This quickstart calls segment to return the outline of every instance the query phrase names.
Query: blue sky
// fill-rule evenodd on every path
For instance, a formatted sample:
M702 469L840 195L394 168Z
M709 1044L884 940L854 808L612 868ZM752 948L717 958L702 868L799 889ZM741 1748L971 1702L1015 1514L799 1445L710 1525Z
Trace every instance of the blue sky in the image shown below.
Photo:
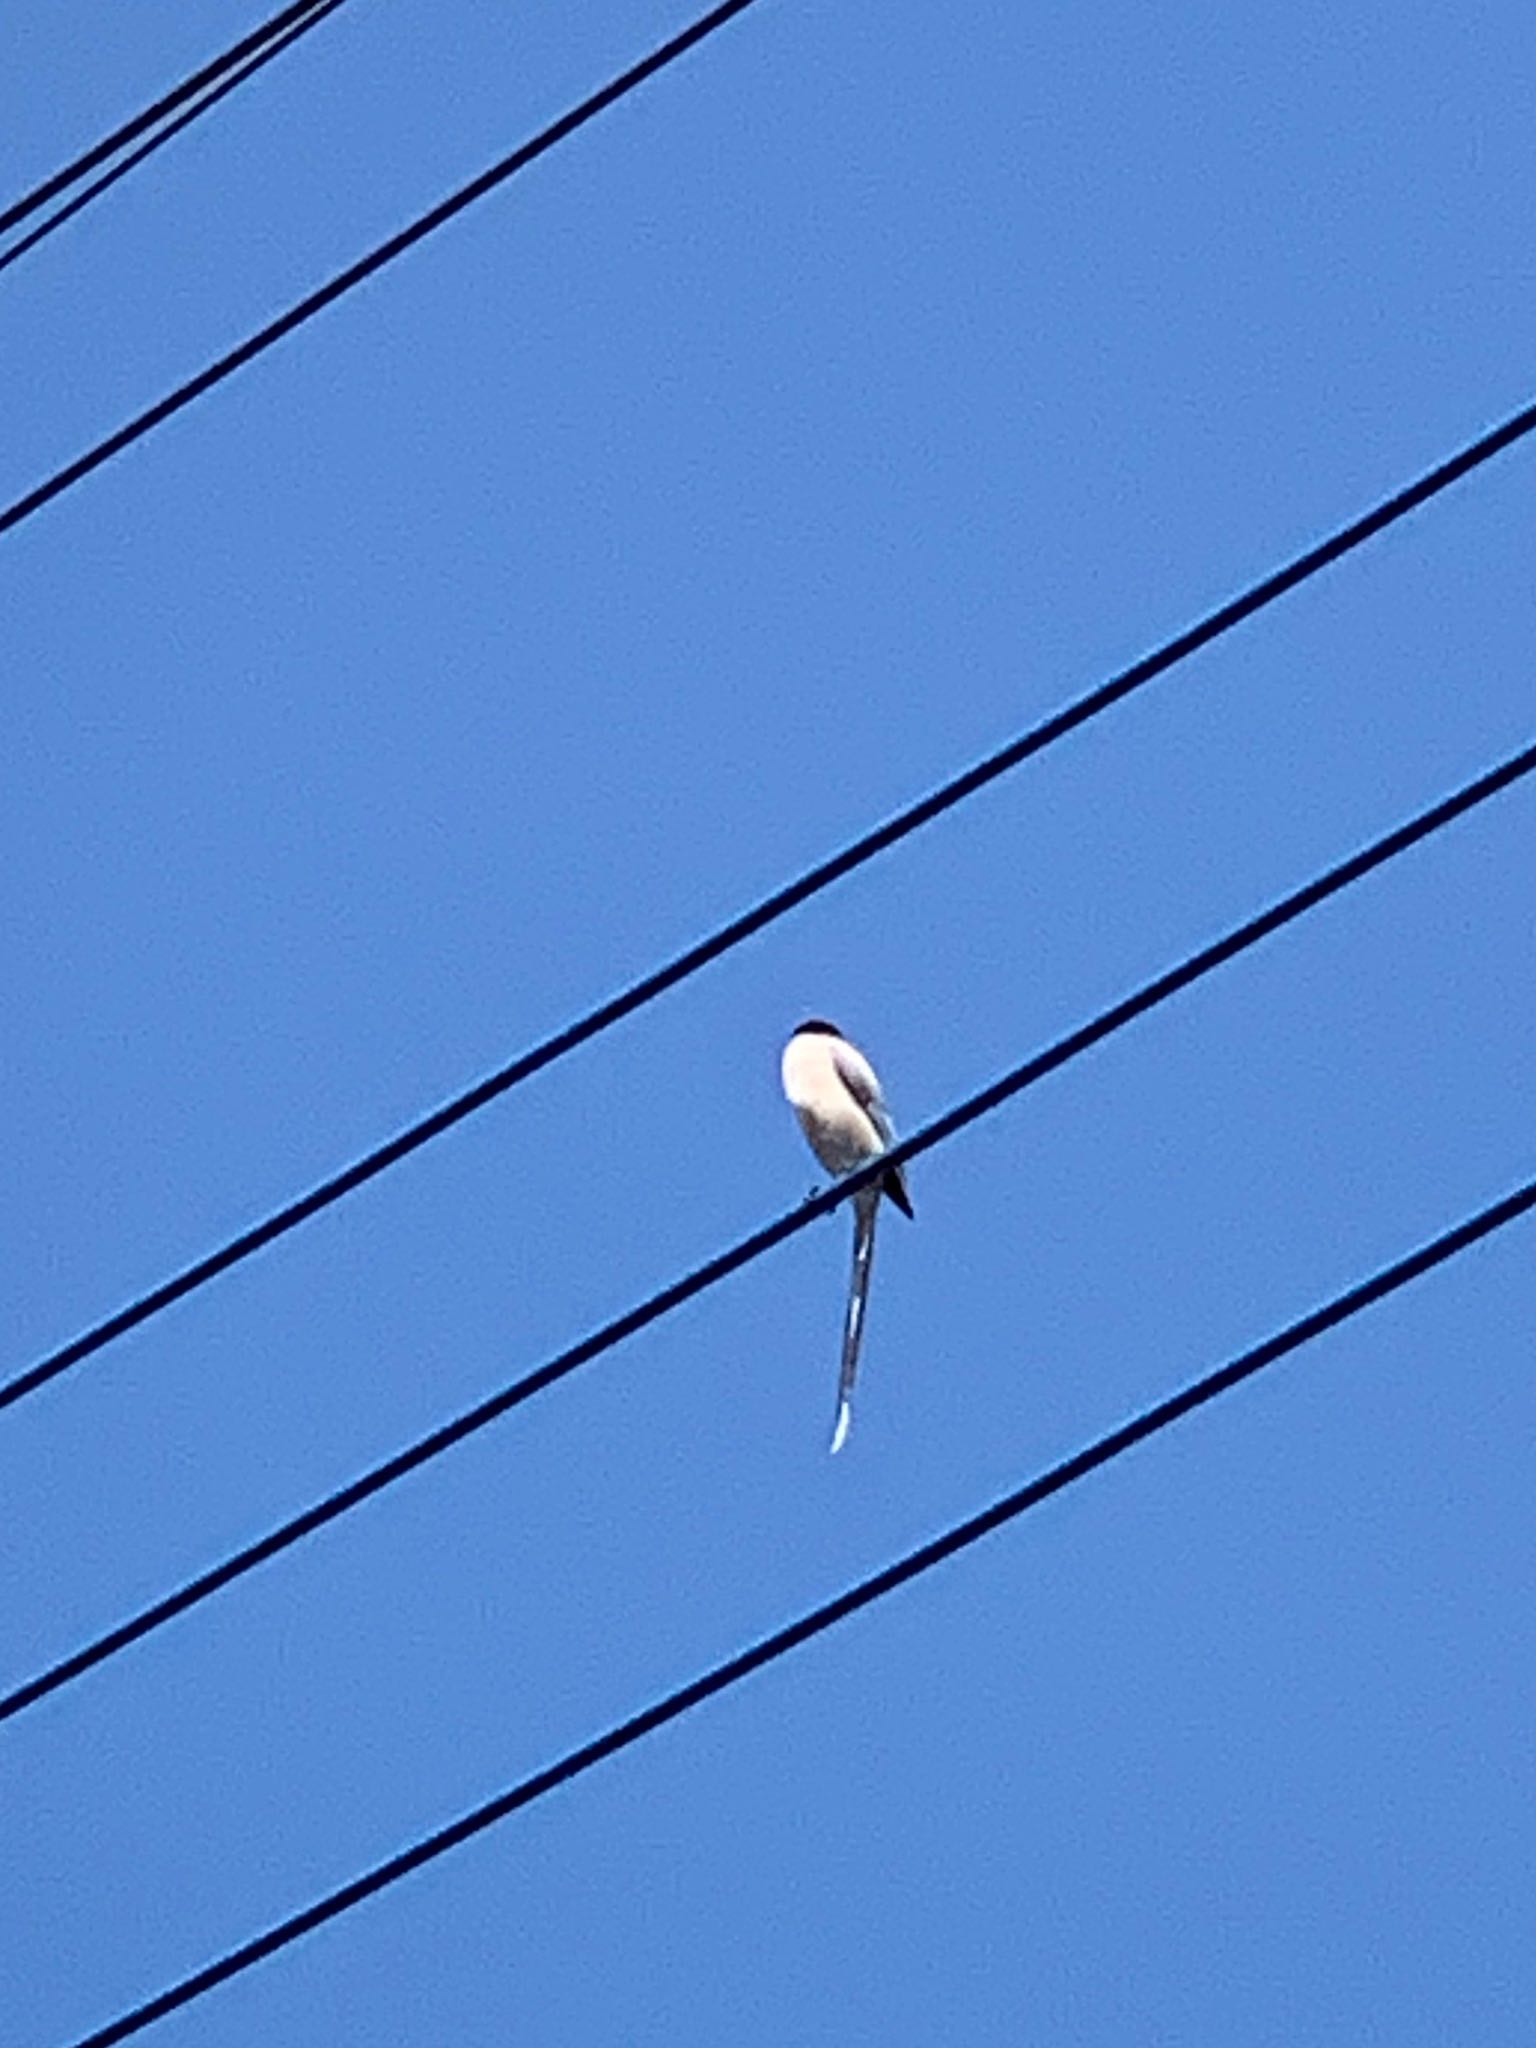
M6 540L4 1355L17 1367L585 1008L1531 398L1531 25L1523 7L763 4L708 47ZM1069 2043L1524 2042L1530 2008L1532 1239L1520 1225L958 1562L164 2025L182 2043ZM821 1224L386 1497L0 1732L0 2000L8 2048L64 2042L645 1702L1529 1175L1532 804L1517 790L919 1163L916 1224L884 1227L854 1439L827 1460L847 1224ZM0 1419L0 1682L19 1679L799 1199L814 1173L777 1090L779 1044L803 1014L832 1015L869 1048L909 1129L1235 920L1531 738L1531 455L1521 452L243 1269ZM683 16L633 0L566 11L357 1L2 281L0 496L12 498L670 32ZM231 0L80 10L17 0L0 91L0 191L19 191L258 18Z

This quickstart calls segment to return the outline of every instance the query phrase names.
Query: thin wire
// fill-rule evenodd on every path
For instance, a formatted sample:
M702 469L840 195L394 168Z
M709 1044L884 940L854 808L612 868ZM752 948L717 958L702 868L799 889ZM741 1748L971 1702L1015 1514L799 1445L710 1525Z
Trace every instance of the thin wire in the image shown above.
M0 235L8 232L198 94L271 40L282 35L315 7L317 0L293 0L257 28L183 81L0 213Z
M1534 744L1379 839L1126 997L934 1120L875 1162L727 1249L541 1366L449 1421L0 1698L0 1722L21 1713L353 1509L797 1233L884 1176L892 1166L923 1154L1165 1001L1536 769Z
M1536 1179L1525 1185L1117 1428L1028 1483L624 1721L249 1940L77 2042L71 2048L110 2048L193 2001L805 1644L975 1544L1158 1433L1527 1213L1536 1205Z
M654 1000L805 902L1176 666L1404 517L1536 429L1535 404L1468 445L1355 520L1223 604L1142 658L737 916L694 945L331 1176L1 1384L0 1411L24 1398L312 1218L547 1067Z
M83 190L73 196L12 245L0 253L0 273L37 246L164 145L299 40L328 15L344 4L344 0L309 0L315 10L269 42L215 86Z
M724 0L716 7L580 103L541 132L336 275L283 314L0 512L0 534L8 531L188 405L542 155L752 5L757 0Z

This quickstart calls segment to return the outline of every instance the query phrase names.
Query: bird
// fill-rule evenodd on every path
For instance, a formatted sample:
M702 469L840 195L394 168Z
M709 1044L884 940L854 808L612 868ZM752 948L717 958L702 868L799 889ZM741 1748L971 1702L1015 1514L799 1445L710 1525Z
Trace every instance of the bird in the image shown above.
M895 1133L878 1078L864 1054L831 1023L815 1017L798 1025L785 1047L781 1064L783 1090L819 1163L834 1176L843 1177L879 1158L894 1143ZM900 1163L855 1195L853 1263L845 1322L832 1455L844 1447L851 1422L851 1405L860 1352L874 1246L875 1222L883 1193L910 1219L914 1214Z

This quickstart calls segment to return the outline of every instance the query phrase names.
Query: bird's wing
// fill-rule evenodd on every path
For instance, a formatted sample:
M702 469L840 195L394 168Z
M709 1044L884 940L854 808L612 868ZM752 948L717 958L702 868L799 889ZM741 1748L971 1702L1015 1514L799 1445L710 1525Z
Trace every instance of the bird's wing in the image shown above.
M832 1058L837 1072L857 1104L868 1118L883 1148L888 1149L896 1142L894 1125L886 1106L879 1082L868 1062L854 1047L843 1041L832 1046ZM907 1188L904 1167L894 1166L883 1183L886 1192L908 1218L914 1215Z
M838 1405L831 1450L835 1454L845 1443L851 1421L851 1403L857 1373L872 1265L876 1219L879 1206L878 1190L866 1190L854 1202L855 1222L853 1258L845 1325L838 1394Z
M832 1059L837 1072L857 1104L869 1118L884 1144L888 1145L893 1142L892 1124L878 1079L866 1059L853 1046L841 1040L832 1046Z

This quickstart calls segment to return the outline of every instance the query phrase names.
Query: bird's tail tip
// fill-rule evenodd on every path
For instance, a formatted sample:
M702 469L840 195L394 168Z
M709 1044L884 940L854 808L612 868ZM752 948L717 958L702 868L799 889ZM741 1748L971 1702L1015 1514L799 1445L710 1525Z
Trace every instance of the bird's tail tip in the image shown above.
M840 1402L830 1448L830 1455L836 1455L841 1449L846 1441L851 1423L851 1405L846 1399Z

